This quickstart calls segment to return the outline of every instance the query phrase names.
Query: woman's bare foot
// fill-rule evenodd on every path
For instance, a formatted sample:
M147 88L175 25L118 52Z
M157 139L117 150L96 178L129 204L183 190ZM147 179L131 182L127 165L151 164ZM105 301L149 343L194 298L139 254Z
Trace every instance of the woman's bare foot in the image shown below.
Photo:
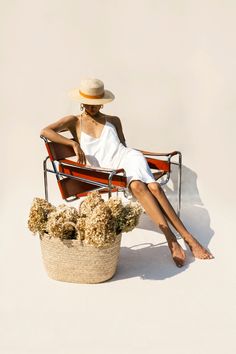
M190 240L188 239L186 240L185 238L185 241L188 245L191 251L194 256L195 257L201 259L211 259L215 257L206 249L190 234L191 236Z
M182 267L184 265L185 257L185 253L183 249L175 239L174 241L168 242L169 247L172 254L172 257L175 263L178 267Z

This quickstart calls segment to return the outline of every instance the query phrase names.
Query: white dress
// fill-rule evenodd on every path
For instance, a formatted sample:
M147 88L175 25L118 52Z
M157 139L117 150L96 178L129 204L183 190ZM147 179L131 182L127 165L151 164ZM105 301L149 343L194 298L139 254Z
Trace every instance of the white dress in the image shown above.
M86 157L86 163L92 166L115 169L122 168L125 170L127 179L127 191L133 196L129 185L132 180L140 180L146 183L156 182L151 170L144 155L139 151L125 146L121 143L114 125L107 120L104 126L101 134L99 138L95 138L82 131L82 120L80 116L80 145Z

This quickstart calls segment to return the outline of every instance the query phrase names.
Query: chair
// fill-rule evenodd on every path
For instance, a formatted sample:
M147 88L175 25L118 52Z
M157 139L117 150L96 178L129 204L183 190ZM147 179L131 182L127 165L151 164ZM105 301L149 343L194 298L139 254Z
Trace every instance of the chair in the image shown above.
M110 198L112 192L123 192L125 197L127 197L127 189L128 191L126 174L124 169L112 169L90 166L68 159L68 157L75 157L74 149L70 146L58 143L52 142L42 135L39 136L44 140L48 155L43 162L44 182L45 199L48 201L48 186L47 173L49 172L55 174L61 195L65 201L70 202L85 196L92 190L99 190L100 193L108 193L108 197ZM142 152L146 159L150 168L158 171L152 171L156 181L162 177L166 178L162 181L158 182L160 185L164 185L169 181L171 172L171 165L174 164L178 166L177 199L177 215L180 216L181 200L181 185L182 163L182 155L180 151L175 151L168 153L159 153L136 149L135 150ZM52 170L47 167L47 161L50 159L52 166ZM173 156L178 155L178 162L172 161ZM165 160L157 158L158 157L163 157L167 159ZM69 140L75 140L73 138Z

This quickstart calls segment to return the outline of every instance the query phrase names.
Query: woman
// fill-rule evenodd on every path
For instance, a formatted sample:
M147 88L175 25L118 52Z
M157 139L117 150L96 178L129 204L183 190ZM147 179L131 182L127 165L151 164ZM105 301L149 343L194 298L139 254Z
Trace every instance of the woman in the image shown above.
M145 158L141 152L126 146L125 139L119 117L106 115L100 112L104 104L110 102L114 99L114 95L109 91L104 89L104 85L102 81L97 79L85 79L80 82L80 87L70 91L70 97L81 102L81 109L84 109L83 114L76 116L72 115L64 117L44 128L40 134L52 141L72 146L80 163L103 167L114 168L124 168L127 177L128 187L133 196L137 199L151 218L159 227L165 235L173 260L178 267L183 267L185 259L185 253L170 228L167 221L169 221L182 237L189 247L192 253L196 258L209 259L215 257L201 245L185 227L168 200L160 184L156 182L154 177ZM62 136L58 133L66 130L70 131L74 138L74 141Z

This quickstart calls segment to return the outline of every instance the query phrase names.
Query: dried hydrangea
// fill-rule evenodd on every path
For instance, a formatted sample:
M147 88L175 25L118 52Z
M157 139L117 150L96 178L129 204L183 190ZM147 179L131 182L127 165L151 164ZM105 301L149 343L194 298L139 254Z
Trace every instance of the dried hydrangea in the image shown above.
M139 202L130 202L124 206L120 198L111 197L105 202L98 191L93 191L87 194L86 200L83 200L78 209L62 204L56 207L49 203L45 199L39 198L35 198L31 209L28 223L30 231L36 233L37 231L41 234L48 232L49 236L64 239L79 239L85 243L98 247L102 247L113 243L119 233L132 231L137 226L141 213L144 210Z
M77 234L77 239L80 239L81 241L85 239L86 222L86 217L79 217L76 224Z
M47 230L50 236L62 238L60 239L71 239L76 238L77 234L76 224L79 216L78 213L77 209L74 207L70 207L64 204L60 204L62 205L57 206L55 210L49 214L47 225Z
M55 210L55 206L54 206L46 200L42 198L36 197L33 200L29 215L28 222L27 222L29 230L35 235L38 231L41 235L42 234L46 231L47 227L47 223L49 214L53 211Z
M108 207L110 208L112 215L114 219L115 225L116 234L120 234L118 233L122 232L122 226L120 222L121 217L123 221L123 216L122 218L124 206L121 199L119 198L112 197L105 202Z
M85 224L85 238L84 243L93 245L97 247L102 247L110 244L114 242L116 237L115 226L115 221L112 215L110 208L103 203L96 206L91 213L86 219Z
M122 231L123 232L129 232L133 230L137 225L139 221L139 219L143 211L143 209L140 203L138 202L129 202L129 203L125 205L120 216L118 221L119 227Z
M89 192L86 198L81 203L79 207L79 215L82 216L86 217L87 216L92 212L97 205L100 205L105 202L104 201L102 198L100 193L96 190L96 191Z

